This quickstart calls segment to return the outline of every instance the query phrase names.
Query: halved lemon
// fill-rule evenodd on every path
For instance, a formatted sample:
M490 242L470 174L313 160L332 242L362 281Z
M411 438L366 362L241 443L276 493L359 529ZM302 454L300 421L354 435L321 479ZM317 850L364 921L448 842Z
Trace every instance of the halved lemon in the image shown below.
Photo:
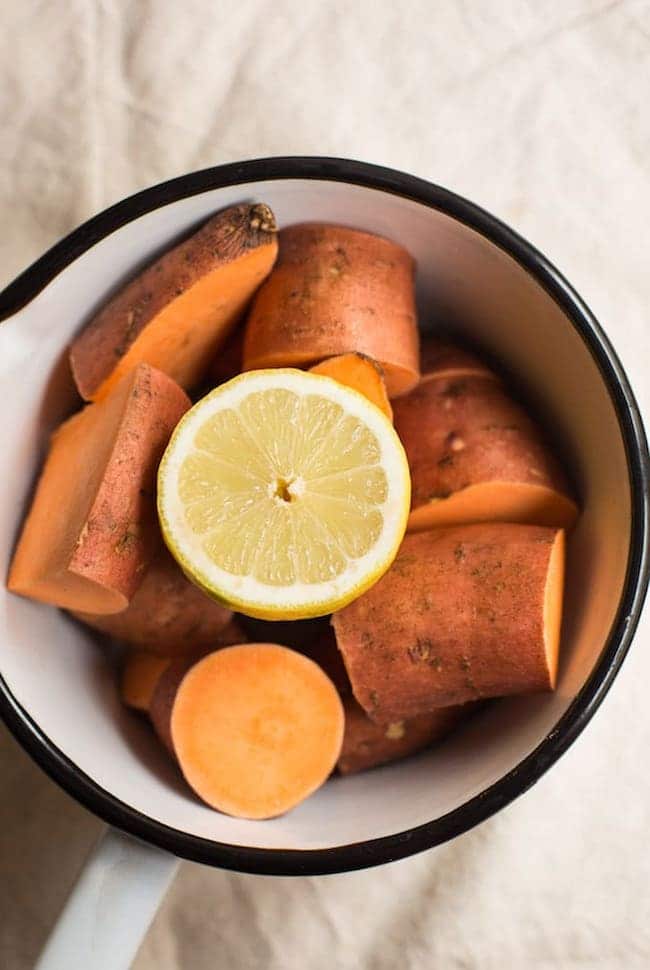
M360 393L326 377L291 369L248 371L211 392L186 413L175 430L158 470L158 514L166 543L185 573L209 594L244 614L265 619L289 619L323 615L342 607L375 583L389 567L404 536L410 504L410 478L405 452L387 417Z

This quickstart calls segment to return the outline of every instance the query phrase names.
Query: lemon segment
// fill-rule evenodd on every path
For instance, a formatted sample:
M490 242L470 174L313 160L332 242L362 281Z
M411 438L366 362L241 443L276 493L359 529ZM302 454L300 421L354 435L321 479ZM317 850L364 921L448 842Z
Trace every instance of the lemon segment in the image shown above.
M187 575L209 594L245 614L266 619L288 619L323 615L342 607L372 585L389 568L404 535L410 506L410 478L404 449L387 417L360 393L327 377L288 368L247 372L216 388L186 413L175 430L158 471L158 511L165 542Z

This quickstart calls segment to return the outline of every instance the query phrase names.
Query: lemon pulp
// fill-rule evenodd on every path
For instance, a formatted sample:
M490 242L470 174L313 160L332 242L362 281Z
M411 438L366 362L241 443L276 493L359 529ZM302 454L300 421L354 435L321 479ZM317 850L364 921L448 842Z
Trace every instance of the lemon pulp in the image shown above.
M246 372L212 392L185 415L172 437L159 471L159 513L165 539L184 570L207 591L251 615L280 618L328 613L367 588L389 567L403 535L410 502L410 479L402 446L388 419L359 393L329 378L290 369Z

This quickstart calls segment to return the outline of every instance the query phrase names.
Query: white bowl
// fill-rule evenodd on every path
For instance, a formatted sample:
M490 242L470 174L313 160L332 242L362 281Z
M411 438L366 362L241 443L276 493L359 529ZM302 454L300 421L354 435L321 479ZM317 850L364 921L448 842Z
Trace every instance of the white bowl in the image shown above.
M211 811L192 796L145 723L122 708L117 697L113 671L103 644L62 613L0 591L0 711L10 729L38 763L73 796L111 824L189 859L245 871L282 874L329 872L374 865L419 851L456 835L492 814L537 780L577 736L602 701L630 645L648 579L648 453L640 417L622 367L592 314L559 273L523 239L476 206L438 187L401 173L337 159L296 158L252 161L191 174L140 193L102 213L64 239L0 294L0 354L6 417L1 460L0 550L6 570L48 434L75 402L64 355L69 341L104 299L150 259L213 212L236 202L263 200L272 206L281 226L304 220L330 220L382 234L406 246L417 259L420 319L423 329L443 325L471 339L515 378L518 389L552 433L575 481L584 511L569 541L566 602L559 681L555 693L498 701L440 747L408 761L347 778L335 778L297 810L272 821L243 821Z

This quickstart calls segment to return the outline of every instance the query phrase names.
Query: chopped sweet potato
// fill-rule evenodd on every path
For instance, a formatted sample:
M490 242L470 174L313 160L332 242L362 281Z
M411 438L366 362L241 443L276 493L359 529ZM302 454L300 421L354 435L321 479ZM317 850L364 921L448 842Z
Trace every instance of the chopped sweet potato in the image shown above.
M164 742L170 745L189 786L208 804L221 811L239 817L261 819L277 816L292 808L323 784L333 769L341 751L344 725L343 707L335 688L321 668L307 657L276 644L251 644L229 647L210 654L174 679L168 667L155 688L151 709L153 723Z
M171 657L159 656L143 650L134 650L129 652L123 667L120 688L121 697L125 705L141 712L148 713L156 686L164 672L174 662Z
M574 524L578 511L562 469L543 441L535 424L496 381L479 377L451 378L432 376L408 395L395 402L394 421L408 458L412 481L411 513L408 526L409 531L469 522L492 521L511 521L569 528Z
M121 612L103 616L77 612L75 616L84 623L130 645L165 656L183 655L213 644L215 639L232 619L232 611L216 602L191 583L166 549L162 548L147 570L141 584L126 609Z
M154 653L149 650L135 649L128 652L122 672L121 695L126 705L142 711L148 712L153 700L153 694L159 680L172 664L174 671L185 670L207 653L223 647L247 642L246 634L236 619L232 619L218 633L213 636L210 644L203 642L198 644L191 650L185 642L182 650L170 647L165 654Z
M243 369L243 351L244 329L241 325L236 327L216 354L210 366L208 377L211 388L224 383L241 373Z
M217 214L189 238L164 254L116 294L89 323L73 343L70 354L71 367L80 395L89 400L100 400L108 394L116 383L138 363L146 362L164 371L189 391L200 382L220 346L224 343L258 287L271 270L277 254L276 225L271 209L262 204L232 206Z
M157 467L172 431L191 403L184 392L170 377L144 363L127 375L108 398L83 410L68 420L56 431L12 563L7 585L12 592L68 609L97 614L119 612L127 607L160 543L154 497Z
M377 724L405 720L439 708L496 696L553 688L556 676L561 621L564 557L564 531L541 527L488 522L407 535L391 568L377 584L334 616L332 622L356 699Z
M351 693L351 687L343 659L338 648L333 628L328 624L310 644L302 648L301 652L313 659L325 672L335 685L339 693L343 698Z
M420 358L421 382L433 377L438 378L456 379L468 377L481 377L499 380L498 376L476 355L453 342L447 339L430 335L422 339Z
M378 724L370 719L365 712L351 696L344 699L345 729L342 749L337 765L339 772L344 775L359 772L404 758L429 747L449 734L463 719L473 705L465 705L442 708L407 720L400 720L385 724Z
M278 264L256 296L247 321L244 345L244 369L309 366L326 358L353 352L366 354L381 364L390 397L406 392L416 384L419 376L418 345L414 291L414 263L408 252L393 242L378 236L339 226L310 223L293 226L281 231Z
M354 352L329 358L322 362L310 368L313 373L327 376L358 391L378 407L392 421L393 413L387 391L381 366L375 361L363 354Z

